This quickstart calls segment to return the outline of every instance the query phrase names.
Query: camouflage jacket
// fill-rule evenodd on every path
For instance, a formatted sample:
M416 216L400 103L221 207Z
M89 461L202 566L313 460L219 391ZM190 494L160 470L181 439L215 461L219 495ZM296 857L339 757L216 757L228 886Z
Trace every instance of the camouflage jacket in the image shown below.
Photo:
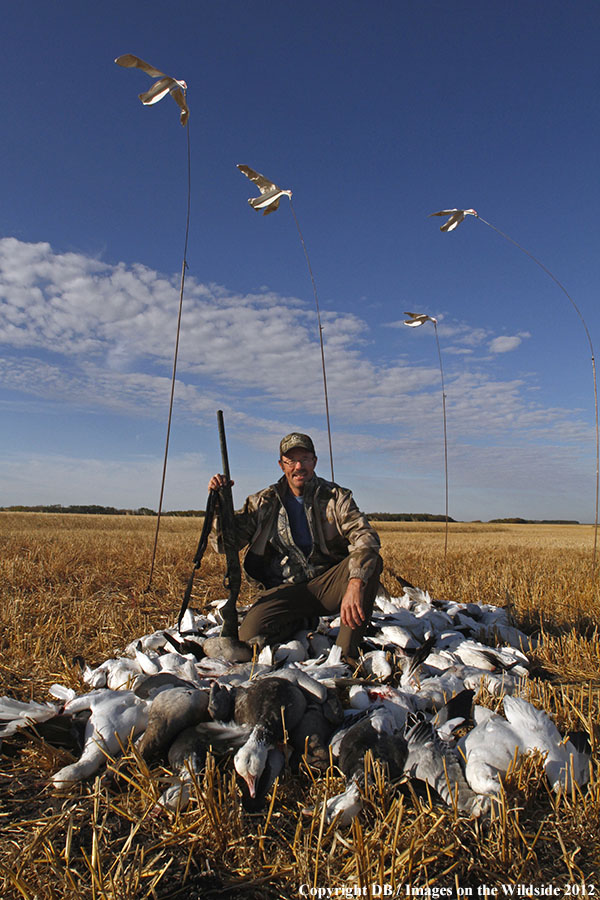
M238 549L247 548L244 560L244 570L249 581L263 590L285 582L293 583L304 582L321 574L348 556L350 557L350 578L357 577L366 582L374 571L380 547L380 537L354 502L351 491L315 475L304 487L304 507L313 542L311 553L306 557L294 542L283 497L288 489L284 475L277 483L247 498L242 509L235 513L236 540ZM220 553L225 552L217 516L211 537L212 546Z

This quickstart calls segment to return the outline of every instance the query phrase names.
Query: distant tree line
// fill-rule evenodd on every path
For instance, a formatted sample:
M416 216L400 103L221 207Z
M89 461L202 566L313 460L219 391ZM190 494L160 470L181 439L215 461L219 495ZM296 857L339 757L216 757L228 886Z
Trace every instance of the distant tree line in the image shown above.
M144 507L133 509L119 509L111 506L91 505L75 505L65 506L57 505L37 505L31 506L19 505L0 507L0 511L19 512L35 512L58 513L145 516L157 516L157 511ZM445 522L445 516L425 513L397 513L376 512L367 514L368 519L372 521L425 522ZM538 524L577 525L581 523L577 520L554 519L550 520L530 520L518 517L500 518L488 520L490 524ZM162 513L166 516L181 517L202 517L206 514L204 510L173 510ZM448 517L449 522L457 522L452 517Z
M377 512L367 514L370 521L402 521L409 522L413 521L436 522L445 522L445 516L425 513L392 513ZM455 519L448 517L448 522L455 522Z
M555 524L564 525L570 524L577 525L581 523L577 520L566 520L562 519L542 520L531 520L515 517L511 518L501 518L489 520L489 523L512 524Z
M74 505L64 506L57 504L55 505L39 505L29 506L19 505L4 507L0 507L1 511L20 512L33 512L112 515L157 516L157 511L144 507L133 509L119 509L114 507L91 504L87 505ZM202 517L206 513L202 510L176 510L162 513L166 516L197 517Z

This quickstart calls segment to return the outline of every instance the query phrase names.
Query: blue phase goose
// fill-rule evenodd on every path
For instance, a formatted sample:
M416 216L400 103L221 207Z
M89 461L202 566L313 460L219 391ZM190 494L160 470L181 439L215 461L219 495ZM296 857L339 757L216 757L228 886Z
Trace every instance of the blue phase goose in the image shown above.
M409 715L405 732L408 751L405 766L405 774L410 777L427 783L441 798L446 804L474 817L479 817L489 810L489 799L473 792L466 780L457 753L439 738L431 721L425 721L422 714Z
M331 798L326 802L324 815L326 824L330 824L335 820L339 826L347 826L362 808L362 789L364 785L364 764L365 754L369 751L374 760L378 761L386 767L389 778L395 780L403 774L407 751L406 742L398 729L393 715L386 708L374 708L364 714L358 714L349 725L337 732L331 742L332 753L337 759L337 765L346 778L347 786L345 791Z
M236 770L246 783L250 796L255 797L259 780L265 768L270 750L284 739L284 728L291 731L299 724L306 710L307 700L302 690L293 683L285 679L274 676L261 678L253 682L246 688L238 688L236 692L234 714L236 723L252 726L252 730L246 742L237 752L234 758L234 765Z
M153 700L149 710L147 727L137 746L142 758L149 762L157 761L163 752L167 751L174 740L182 731L208 718L209 693L195 688L176 687L161 692Z

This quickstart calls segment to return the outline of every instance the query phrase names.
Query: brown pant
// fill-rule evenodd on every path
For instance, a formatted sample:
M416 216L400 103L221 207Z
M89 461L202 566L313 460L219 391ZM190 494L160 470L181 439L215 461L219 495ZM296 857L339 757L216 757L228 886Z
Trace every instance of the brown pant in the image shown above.
M285 583L263 592L247 613L240 627L239 636L241 640L247 641L259 635L281 642L290 639L296 631L308 625L311 619L321 616L328 616L338 612L349 582L349 557L320 575L307 582L294 584ZM336 644L341 646L343 654L355 658L357 654L359 644L369 622L379 585L379 576L383 567L382 559L378 556L375 571L365 586L363 605L365 621L357 629L341 624Z

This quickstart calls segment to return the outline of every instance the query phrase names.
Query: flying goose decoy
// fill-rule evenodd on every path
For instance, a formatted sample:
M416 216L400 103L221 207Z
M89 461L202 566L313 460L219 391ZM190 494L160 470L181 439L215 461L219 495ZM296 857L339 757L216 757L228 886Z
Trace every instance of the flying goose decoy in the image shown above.
M123 67L132 67L139 68L151 77L159 79L146 91L138 96L144 105L153 105L162 99L169 92L181 110L180 117L181 124L185 126L189 116L189 112L184 93L187 89L187 85L185 81L172 78L133 54L124 54L115 59L115 63Z
M454 230L464 219L466 215L473 215L478 217L478 213L473 209L445 209L429 215L429 217L436 216L449 216L448 220L439 229L444 232L449 232Z
M404 312L404 315L411 317L410 321L404 321L404 324L410 327L417 327L422 325L428 321L432 322L433 324L437 324L437 319L426 314L420 314L409 312Z
M266 215L278 209L281 197L285 195L291 198L292 194L291 190L282 189L261 174L257 172L245 165L238 164L237 168L253 182L256 184L260 192L260 197L248 198L248 202L256 211L264 210L263 215Z

